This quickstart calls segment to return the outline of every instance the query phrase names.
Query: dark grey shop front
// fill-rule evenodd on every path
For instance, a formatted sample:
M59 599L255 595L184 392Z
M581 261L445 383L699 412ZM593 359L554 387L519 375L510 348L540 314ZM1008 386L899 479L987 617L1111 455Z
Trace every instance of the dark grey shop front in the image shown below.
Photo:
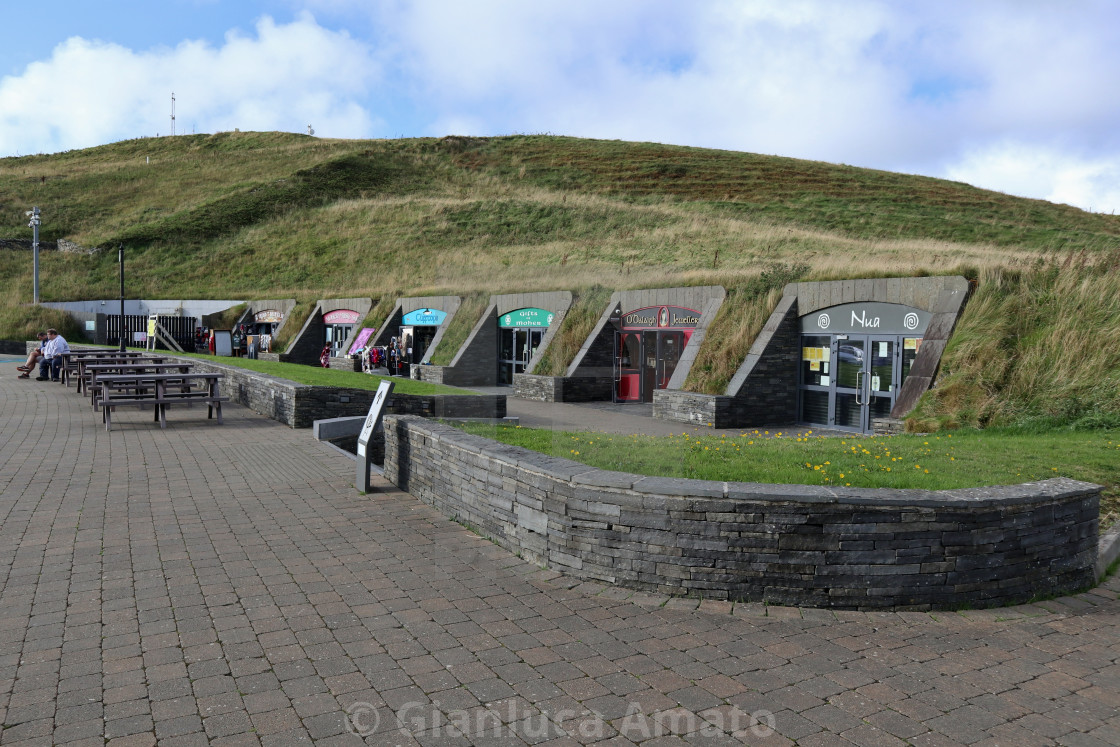
M798 374L798 419L800 423L864 432L870 431L872 420L889 416L903 384L913 365L931 316L927 311L899 304L867 302L838 305L810 313L800 318L801 341Z
M677 390L660 390L654 393L654 416L662 419L724 428L792 424L804 424L862 432L894 430L934 383L942 354L968 296L969 282L959 275L799 282L786 285L781 298L722 396Z

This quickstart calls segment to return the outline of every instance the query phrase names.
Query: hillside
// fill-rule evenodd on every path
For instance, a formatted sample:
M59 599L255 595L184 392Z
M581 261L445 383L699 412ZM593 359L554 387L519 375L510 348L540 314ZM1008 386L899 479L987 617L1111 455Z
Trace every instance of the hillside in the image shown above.
M722 391L776 300L777 289L792 279L960 273L978 282L976 294L946 355L942 386L922 405L923 422L990 422L1055 417L1067 422L1097 412L1120 417L1120 326L1114 308L1120 241L1120 218L986 191L960 183L794 159L663 145L538 136L362 141L324 140L284 133L225 133L136 140L55 155L0 159L0 239L30 239L23 212L36 204L44 211L43 241L66 239L85 247L126 248L130 297L297 297L304 307L320 297L369 295L375 299L374 317L398 295L458 294L477 305L489 293L571 289L585 318L610 289L718 283L729 290L728 302L687 386L700 391ZM116 251L91 254L43 252L40 295L45 301L117 296ZM25 306L32 298L29 252L0 247L0 338L23 338L49 317ZM549 364L560 371L579 343L578 313ZM1029 376L1021 364L1060 366L1062 377Z

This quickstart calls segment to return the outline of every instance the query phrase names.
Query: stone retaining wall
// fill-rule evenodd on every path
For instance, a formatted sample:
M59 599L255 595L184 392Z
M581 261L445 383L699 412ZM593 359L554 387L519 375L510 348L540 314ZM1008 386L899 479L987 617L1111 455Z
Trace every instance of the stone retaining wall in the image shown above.
M920 610L996 606L1023 602L1041 594L1067 593L1095 582L1100 486L1062 478L1011 486L945 491L862 489L718 482L650 477L600 470L462 433L452 427L411 417L390 416L385 419L385 476L399 487L522 556L573 576L672 594L794 605L860 609L891 608Z
M514 374L512 392L513 396L523 399L547 402L576 402L609 401L613 398L613 378L588 376L572 377L547 376L528 374Z
M306 385L230 366L192 358L187 360L201 371L218 371L227 375L222 384L222 395L254 411L295 428L309 428L317 420L367 414L375 392L371 390ZM498 418L506 416L506 400L504 395L416 395L393 393L386 404L388 412L426 417L472 417Z

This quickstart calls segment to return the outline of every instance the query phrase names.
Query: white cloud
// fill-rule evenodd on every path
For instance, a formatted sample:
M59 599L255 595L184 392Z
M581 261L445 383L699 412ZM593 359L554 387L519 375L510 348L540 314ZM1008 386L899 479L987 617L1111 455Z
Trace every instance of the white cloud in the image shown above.
M1002 142L974 151L945 169L945 177L974 184L983 183L985 187L1011 194L1033 196L1053 202L1072 205L1097 212L1116 213L1120 208L1120 157L1115 154L1091 157L1074 154L1061 149L1011 142Z
M386 62L403 72L427 133L495 134L544 131L593 137L659 141L784 155L941 176L973 154L1013 139L1026 152L1040 148L1040 160L1059 140L1081 149L1084 166L1099 176L1083 180L1076 204L1120 206L1107 193L1109 163L1120 155L1120 98L1112 96L1114 71L1120 67L1120 5L1103 0L1059 4L1018 0L903 2L880 0L785 0L781 2L643 2L476 0L471 3L395 2L353 4L372 9ZM1007 180L973 158L972 182L999 189ZM1018 193L1048 198L1050 190Z
M218 49L202 42L186 41L174 47L137 52L114 44L74 37L55 47L49 59L29 65L22 75L0 79L0 155L12 155L85 147L125 138L170 133L170 95L174 91L177 101L177 132L181 134L194 127L203 132L234 129L303 131L312 123L319 135L331 137L367 137L373 134L375 120L364 101L378 70L367 46L346 34L321 28L308 13L289 24L279 25L268 18L260 19L252 36L230 31Z
M168 95L174 90L179 100L179 130L276 129L303 131L310 122L322 136L426 135L540 132L734 149L964 179L977 185L1109 211L1120 209L1115 166L1120 159L1120 98L1111 94L1120 60L1120 3L1110 0L1055 3L1044 0L688 0L471 0L282 0L316 8L326 17L345 20L354 35L324 29L308 14L285 26L263 19L250 36L231 31L219 48L197 41L141 52L86 39L70 39L17 77L0 79L0 154L77 147L168 130ZM1015 172L1015 158L1032 164L1038 173Z

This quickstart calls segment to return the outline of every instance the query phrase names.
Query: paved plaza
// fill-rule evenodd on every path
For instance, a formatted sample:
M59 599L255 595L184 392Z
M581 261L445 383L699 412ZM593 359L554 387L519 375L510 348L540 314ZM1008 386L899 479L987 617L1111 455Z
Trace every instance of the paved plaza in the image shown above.
M354 491L354 462L325 444L238 406L227 406L222 427L206 419L205 408L172 409L166 431L138 410L120 410L110 434L84 398L58 385L17 379L8 363L0 389L0 745L280 745L289 744L462 745L950 745L1120 745L1120 583L1114 578L1089 593L1009 609L934 613L846 612L674 599L572 580L528 564L382 481L368 497Z

